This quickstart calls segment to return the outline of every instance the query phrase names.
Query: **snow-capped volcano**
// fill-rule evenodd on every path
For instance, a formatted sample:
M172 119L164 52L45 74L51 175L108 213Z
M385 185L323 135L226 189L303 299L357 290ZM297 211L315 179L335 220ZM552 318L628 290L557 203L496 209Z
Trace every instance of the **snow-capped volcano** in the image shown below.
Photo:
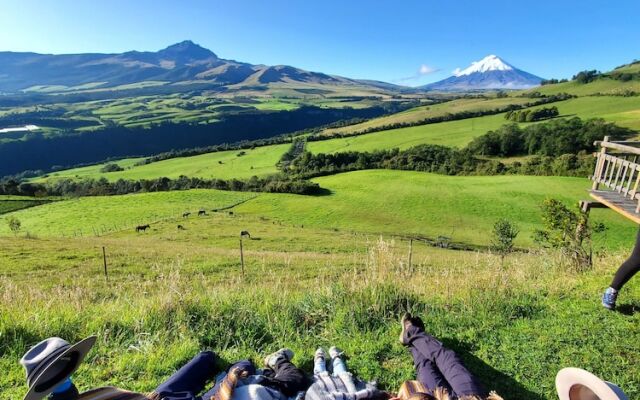
M498 57L494 55L490 55L479 61L473 62L467 69L461 70L458 68L453 72L454 76L472 75L472 73L481 72L481 73L491 71L506 71L515 69L510 65Z
M542 78L521 70L511 65L495 55L489 55L481 60L472 62L470 66L464 69L457 68L453 72L453 76L438 82L426 85L420 88L428 90L451 91L487 90L498 89L526 89L540 85Z

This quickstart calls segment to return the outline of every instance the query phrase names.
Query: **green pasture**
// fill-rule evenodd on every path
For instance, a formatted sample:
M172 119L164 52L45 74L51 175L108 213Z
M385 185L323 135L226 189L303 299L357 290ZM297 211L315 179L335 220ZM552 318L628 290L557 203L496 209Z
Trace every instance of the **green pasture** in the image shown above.
M424 125L412 127L388 130L356 136L312 142L307 143L307 149L313 153L334 153L348 151L370 151L397 148L404 149L423 144L434 144L446 146L463 147L475 137L483 134L490 130L498 128L507 122L503 114L493 115Z
M532 102L533 99L512 97L506 97L504 98L492 98L458 99L442 103L417 107L390 115L372 119L361 123L339 128L335 128L325 129L321 134L329 136L336 133L351 133L364 131L365 129L400 123L414 123L428 118L439 117L448 114L453 114L468 111L484 111L504 107L511 104L523 104Z
M109 232L135 228L135 226L153 223L160 220L178 218L185 212L196 214L202 208L209 213L213 210L230 206L251 198L254 194L212 190L190 190L104 197L86 197L55 202L4 215L13 215L22 222L22 230L34 235L51 236L92 235L103 232ZM9 235L10 231L4 219L0 219L0 235Z
M323 187L331 191L330 195L314 197L263 194L237 208L238 212L253 215L262 215L292 224L301 224L305 226L432 237L447 236L458 242L485 245L489 244L492 226L497 219L506 218L517 223L521 230L517 243L521 246L533 246L532 232L541 227L540 205L546 198L557 198L569 204L577 204L579 200L589 198L585 190L591 185L587 179L562 177L511 176L447 176L410 171L366 170L313 179ZM636 226L609 210L592 210L592 220L604 222L610 228L595 241L608 247L629 246L635 237Z
M313 179L331 194L320 196L256 193L241 193L201 190L142 194L110 197L88 197L55 203L12 213L23 222L24 230L36 235L57 236L81 229L90 234L97 228L114 229L180 215L184 210L213 209L256 196L233 209L238 214L272 219L288 225L395 235L430 237L447 236L458 242L480 245L489 245L492 226L497 219L506 218L516 222L522 230L517 242L520 247L533 246L532 233L541 226L540 204L547 198L558 198L570 205L587 198L588 180L579 178L520 176L447 176L410 171L366 170ZM603 221L610 229L596 238L596 244L600 247L614 248L630 245L635 235L635 226L610 210L592 210L593 221ZM8 227L0 221L0 234L9 235Z
M143 160L138 158L115 161L115 163L124 168L124 171L101 173L102 164L56 172L34 180L38 181L53 180L65 178L77 179L86 178L98 179L103 177L111 181L122 179L130 180L153 179L161 177L176 178L182 175L211 179L245 179L255 176L264 176L277 172L276 164L291 145L287 144L258 147L252 149L224 151L203 154L195 156L174 158L135 167L134 163ZM245 155L239 155L242 151Z
M640 92L640 80L634 80L626 82L609 78L600 78L589 83L583 84L576 81L572 81L542 86L527 90L530 92L537 92L548 95L563 93L567 93L579 96L587 96L599 94L606 95L614 95L623 94L628 91Z

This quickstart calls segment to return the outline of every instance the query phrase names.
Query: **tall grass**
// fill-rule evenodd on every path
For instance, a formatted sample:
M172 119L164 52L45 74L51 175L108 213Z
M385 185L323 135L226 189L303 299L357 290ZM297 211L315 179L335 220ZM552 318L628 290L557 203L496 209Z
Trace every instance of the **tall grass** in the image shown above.
M384 389L396 390L402 381L413 377L411 358L397 341L399 315L407 309L422 316L429 331L459 352L470 368L487 386L512 399L553 398L554 375L560 368L571 365L586 368L621 385L632 398L640 393L638 340L640 336L638 314L627 315L602 311L596 299L609 274L603 267L617 264L624 255L613 254L597 260L596 269L580 276L567 271L554 253L517 254L509 257L501 268L498 256L476 252L459 252L417 247L409 270L406 244L380 238L365 238L366 251L345 252L339 258L312 258L320 253L299 254L288 263L272 250L255 251L251 256L255 260L245 277L224 268L218 272L198 272L199 256L158 257L151 265L144 254L132 252L108 283L100 275L100 269L84 266L48 275L46 280L25 270L21 280L19 271L0 278L0 371L1 398L18 398L25 390L24 376L17 361L26 349L43 338L55 335L74 341L95 333L100 340L74 379L82 389L109 384L136 390L151 390L202 348L218 351L224 363L248 357L258 362L265 354L286 345L296 352L295 362L310 371L315 347L336 344L346 349L352 371L366 379L376 379ZM3 239L1 245L13 245L13 253L28 248L39 251L43 260L57 248L48 240ZM625 296L630 299L640 297L640 285L632 283ZM67 250L69 254L82 254L82 243ZM221 262L225 256L202 249L210 257Z

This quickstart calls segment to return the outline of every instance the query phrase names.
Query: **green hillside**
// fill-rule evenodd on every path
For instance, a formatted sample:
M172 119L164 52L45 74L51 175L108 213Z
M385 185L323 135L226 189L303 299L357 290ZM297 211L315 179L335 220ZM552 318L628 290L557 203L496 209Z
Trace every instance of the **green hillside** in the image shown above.
M531 233L541 225L539 207L544 199L554 197L573 205L587 197L588 180L580 178L513 176L454 177L409 171L367 170L314 179L323 187L331 191L330 195L316 197L281 194L255 194L199 190L105 197L90 197L60 202L14 213L22 221L25 230L38 235L59 236L61 232L69 234L79 229L89 232L98 227L131 226L165 218L179 217L183 211L218 208L255 196L255 198L237 207L236 213L265 217L291 224L324 229L341 229L377 233L430 236L450 236L457 242L487 245L490 231L496 219L505 218L518 222L522 230L517 243L523 246L532 245ZM636 228L621 217L607 210L593 210L593 216L595 221L604 221L610 228L601 240L612 247L631 243ZM9 234L6 225L0 223L0 234Z
M367 129L400 123L414 123L429 118L439 117L448 114L454 114L462 112L467 112L484 111L502 108L512 104L524 104L532 102L534 100L526 98L506 97L504 98L482 98L458 99L442 103L417 107L387 116L372 119L368 121L361 123L339 128L332 128L323 130L322 135L331 135L337 133L349 133L360 132Z
M152 179L160 177L176 178L183 174L190 177L226 179L243 179L255 176L263 176L277 172L276 165L282 155L290 146L289 144L258 147L253 149L214 152L195 156L175 158L138 166L133 165L143 159L127 159L114 162L126 170L106 173L101 173L100 170L105 164L61 171L49 174L47 178L40 178L33 181L53 180L64 178L92 178L97 179L103 177L111 181L122 179L134 180L143 179Z

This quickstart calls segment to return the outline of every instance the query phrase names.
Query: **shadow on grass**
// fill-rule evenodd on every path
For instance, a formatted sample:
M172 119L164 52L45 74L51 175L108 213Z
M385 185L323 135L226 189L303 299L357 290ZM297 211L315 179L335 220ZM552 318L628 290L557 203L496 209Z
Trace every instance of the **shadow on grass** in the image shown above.
M323 188L319 188L312 194L309 195L312 197L316 197L329 196L333 194L333 192L329 189Z
M467 344L454 339L443 339L442 341L445 346L455 351L462 359L465 365L482 383L487 391L495 391L505 399L511 399L544 400L545 398L539 394L532 392L511 377L487 364L482 360L473 355L470 351L470 346Z
M640 312L640 304L639 302L635 302L633 303L623 304L616 307L616 311L624 315L631 316L635 314L636 313Z

